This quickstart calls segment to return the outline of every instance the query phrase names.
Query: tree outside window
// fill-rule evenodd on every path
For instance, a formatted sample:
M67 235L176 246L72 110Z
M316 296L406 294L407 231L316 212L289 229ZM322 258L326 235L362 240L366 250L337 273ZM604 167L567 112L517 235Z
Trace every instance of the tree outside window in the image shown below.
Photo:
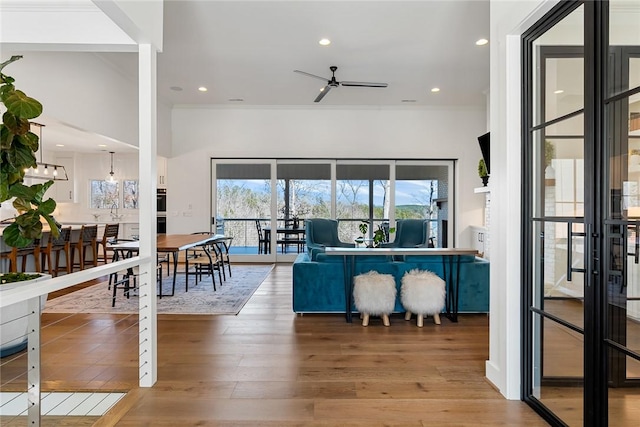
M123 180L123 209L138 209L138 180Z
M91 180L90 183L91 192L90 197L90 207L93 209L106 209L117 208L119 207L118 186L118 182L113 182L102 180Z

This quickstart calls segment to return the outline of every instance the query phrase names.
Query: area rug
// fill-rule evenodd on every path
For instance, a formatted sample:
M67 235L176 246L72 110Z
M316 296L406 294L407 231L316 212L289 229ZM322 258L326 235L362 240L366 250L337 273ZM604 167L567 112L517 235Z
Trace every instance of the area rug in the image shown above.
M185 276L179 273L177 277L175 296L165 296L171 293L172 283L172 276L163 278L163 299L157 298L157 314L238 314L243 307L270 272L273 266L237 266L232 266L232 277L228 276L221 286L216 271L216 291L214 291L210 276L204 278L195 286L194 276L189 278L189 290L185 293ZM47 301L45 306L44 313L115 313L130 314L138 312L138 295L132 295L128 300L120 288L117 292L115 307L111 307L113 295L113 291L108 289L108 281Z

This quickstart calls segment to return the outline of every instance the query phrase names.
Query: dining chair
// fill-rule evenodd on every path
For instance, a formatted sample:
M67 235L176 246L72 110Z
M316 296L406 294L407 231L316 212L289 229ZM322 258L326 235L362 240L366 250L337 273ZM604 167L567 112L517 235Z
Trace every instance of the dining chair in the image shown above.
M99 260L102 260L105 265L108 261L107 253L108 247L108 243L117 239L119 232L119 223L115 223L113 224L106 224L102 237L97 243L98 249L98 254L100 251L100 247L102 247L102 255L98 255Z
M78 253L78 265L80 270L84 270L85 265L97 266L97 225L83 225L81 228L79 237L77 242L74 243L71 248L71 256L74 266L76 265L75 258L76 250ZM86 251L89 247L91 249L92 259L87 261L86 257Z
M188 291L189 262L191 261L194 267L195 273L195 283L202 279L203 274L207 275L211 274L214 291L217 290L216 287L214 273L217 269L220 283L221 285L223 281L224 266L217 244L210 242L197 246L192 249L187 251L185 270L186 277L185 284L185 290ZM210 236L212 232L195 232L194 234L198 234ZM226 274L224 279L226 281Z
M298 218L284 219L285 225L285 229L293 230L290 232L285 232L282 239L278 239L278 244L282 245L282 252L285 253L288 251L288 247L295 245L298 253L304 251L304 247L306 242L305 237L304 228L300 229L300 223Z
M53 277L57 277L58 273L62 270L60 267L60 256L61 252L65 252L65 264L63 268L68 275L71 271L71 227L65 227L60 230L59 236L56 239L51 232L49 235L47 245L40 249L42 256L42 271L44 271L46 266L49 272ZM55 252L55 265L53 262L53 258L52 256Z
M259 220L255 220L258 237L259 250L259 254L265 253L266 254L268 253L269 245L269 241L265 236L265 234L263 230L262 231L262 226Z
M223 268L226 263L228 269L229 277L232 277L229 250L233 241L233 237L225 237L216 243L219 249L219 253L221 258ZM224 274L224 268L223 271ZM226 276L225 279L226 281Z

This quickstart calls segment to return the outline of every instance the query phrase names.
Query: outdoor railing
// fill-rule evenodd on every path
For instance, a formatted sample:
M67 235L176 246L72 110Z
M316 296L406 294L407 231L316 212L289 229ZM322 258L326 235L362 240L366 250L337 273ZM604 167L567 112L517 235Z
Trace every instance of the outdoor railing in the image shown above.
M216 232L233 238L233 244L232 249L241 247L248 248L255 248L257 254L258 246L258 234L255 222L256 220L261 222L263 227L268 226L272 218L219 218L211 222L217 224ZM358 226L363 221L369 221L365 218L356 218L352 219L342 218L338 219L339 227L340 239L345 242L353 242L356 238L361 236ZM430 236L434 241L438 241L437 236L438 231L437 226L437 219L430 219ZM388 219L374 219L373 223L373 227L369 227L369 233L373 233L378 227L378 225L389 223ZM284 226L285 222L285 218L279 218L277 221L278 226ZM300 226L304 226L304 218L299 218Z

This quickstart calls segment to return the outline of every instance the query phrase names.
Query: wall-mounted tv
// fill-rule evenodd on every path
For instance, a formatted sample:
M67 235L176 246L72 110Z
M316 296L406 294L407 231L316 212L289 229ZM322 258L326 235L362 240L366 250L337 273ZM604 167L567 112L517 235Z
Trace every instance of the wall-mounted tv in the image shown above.
M489 132L477 138L480 146L481 152L486 165L487 171L490 175L490 134Z

